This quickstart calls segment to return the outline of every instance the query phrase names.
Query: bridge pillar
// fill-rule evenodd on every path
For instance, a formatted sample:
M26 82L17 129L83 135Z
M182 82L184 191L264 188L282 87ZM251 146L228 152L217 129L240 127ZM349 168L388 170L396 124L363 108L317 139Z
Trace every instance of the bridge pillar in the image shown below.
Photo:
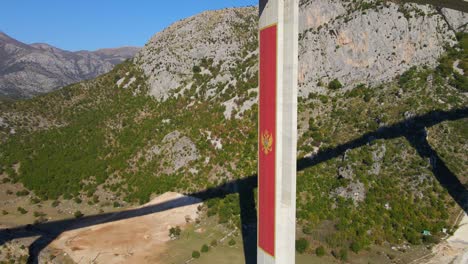
M296 165L297 135L297 105L298 47L298 0L260 0L259 41L260 52L259 87L259 138L258 155L259 159L258 170L258 241L257 264L291 264L295 262Z

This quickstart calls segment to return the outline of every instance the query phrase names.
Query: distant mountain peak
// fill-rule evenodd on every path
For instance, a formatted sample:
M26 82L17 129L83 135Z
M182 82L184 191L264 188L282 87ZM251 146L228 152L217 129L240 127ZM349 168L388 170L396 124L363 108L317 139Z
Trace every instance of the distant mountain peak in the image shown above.
M55 52L69 52L46 43L35 43L28 45L37 49L48 51Z
M0 32L0 40L12 40L17 41L5 33L1 31Z
M0 62L0 96L14 98L28 98L40 94L49 92L70 84L84 80L94 78L111 70L113 66L129 58L132 58L139 50L139 48L133 47L127 47L106 49L102 49L95 51L79 51L75 52L63 50L46 43L40 43L26 44L16 40L3 32L0 32L0 55L2 59Z
M33 43L29 45L35 47L40 48L57 48L49 44L45 43Z
M93 51L93 54L97 55L103 59L108 61L114 64L117 64L125 60L121 58L127 58L134 57L136 53L140 51L141 47L127 46L123 46L125 47L111 48L106 48L100 49Z

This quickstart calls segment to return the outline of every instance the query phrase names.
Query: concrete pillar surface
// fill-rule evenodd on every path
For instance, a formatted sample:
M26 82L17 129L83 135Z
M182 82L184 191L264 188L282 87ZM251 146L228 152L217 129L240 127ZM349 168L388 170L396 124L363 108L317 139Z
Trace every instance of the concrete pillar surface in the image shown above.
M258 240L257 263L262 264L282 263L281 264L295 263L295 232L296 188L297 114L298 29L298 0L260 0L259 40L260 44L259 99L259 166L258 171L259 177L258 204Z

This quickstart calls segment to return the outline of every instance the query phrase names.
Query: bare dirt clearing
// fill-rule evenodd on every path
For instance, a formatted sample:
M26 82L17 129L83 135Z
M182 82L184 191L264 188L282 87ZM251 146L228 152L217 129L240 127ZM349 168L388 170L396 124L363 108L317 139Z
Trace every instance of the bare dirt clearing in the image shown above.
M434 247L433 253L436 255L426 263L431 264L447 263L460 264L464 264L468 263L468 216L465 212L463 218L459 225L459 227L453 236L452 236L445 241Z
M65 232L52 243L51 247L61 250L76 262L85 263L154 263L155 256L162 254L166 247L165 242L169 241L170 239L168 230L172 227L185 225L188 218L193 220L197 218L197 207L201 203L198 199L186 196L176 193L166 193L138 208L143 208L152 205L167 203L168 208L175 207L175 208L150 214L92 226ZM177 207L171 205L172 199L177 205L184 204L189 204L186 206ZM118 218L119 214L126 213L124 212L117 213L114 217ZM113 216L108 220L112 221Z

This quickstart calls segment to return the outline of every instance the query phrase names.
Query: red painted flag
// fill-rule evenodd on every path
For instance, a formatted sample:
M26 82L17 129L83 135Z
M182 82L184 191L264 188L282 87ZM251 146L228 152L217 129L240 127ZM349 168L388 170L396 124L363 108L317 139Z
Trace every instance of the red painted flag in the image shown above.
M259 199L258 212L259 223L258 228L258 246L271 256L275 256L275 179L276 175L275 171L276 141L276 97L277 51L277 26L273 25L264 29L260 30L260 65L259 112L259 168L258 179L259 183L258 192Z

